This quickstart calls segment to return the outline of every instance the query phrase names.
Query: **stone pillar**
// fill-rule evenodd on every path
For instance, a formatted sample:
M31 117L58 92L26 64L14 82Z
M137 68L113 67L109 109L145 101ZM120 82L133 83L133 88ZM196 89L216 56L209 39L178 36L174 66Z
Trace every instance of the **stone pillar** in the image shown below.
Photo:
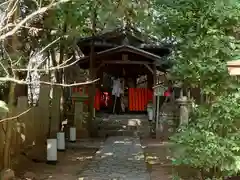
M40 139L38 138L45 140L48 134L49 126L49 103L50 87L49 85L41 84L40 88L39 101L37 109L37 115L34 120L35 122L35 130L37 130L37 139ZM48 75L45 75L41 77L41 81L48 81Z
M60 109L61 102L62 88L60 86L57 86L53 87L52 103L51 112L51 118L50 131L50 135L51 137L55 137L57 132L59 131L60 125L60 112L61 114Z
M180 109L180 126L186 124L188 124L189 118L189 112L188 105L189 107L189 102L186 96L183 96L178 99L177 100L178 105L179 103Z
M83 102L79 101L75 101L74 110L74 124L76 127L76 129L82 129L83 117L84 119L83 114Z
M78 138L85 136L85 134L84 136L86 130L85 130L83 126L84 116L84 99L85 101L88 97L85 95L84 91L83 94L75 93L72 94L72 97L75 102L74 103L74 123L73 123L76 128L77 135L77 139Z
M48 135L49 129L49 107L50 87L49 85L41 84L40 89L38 105L37 107L33 107L29 115L33 121L34 123L34 129L33 129L35 137L32 137L36 139L35 140L33 148L28 151L28 157L36 161L45 162L46 160L46 151L47 149L46 144L46 140ZM49 81L49 75L45 75L41 77L41 81Z
M18 137L19 138L18 140L20 144L30 145L32 144L34 139L31 138L34 136L34 135L32 130L34 129L32 120L30 117L30 112L26 113L19 117L19 122L17 123ZM16 112L18 114L25 112L28 108L28 98L25 96L22 96L18 97Z

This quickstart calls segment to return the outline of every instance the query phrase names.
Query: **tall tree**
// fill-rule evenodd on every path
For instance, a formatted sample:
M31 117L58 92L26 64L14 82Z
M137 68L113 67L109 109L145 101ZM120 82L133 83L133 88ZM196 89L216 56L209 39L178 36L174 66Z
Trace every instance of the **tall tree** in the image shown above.
M197 0L193 1L189 0L165 1L155 0L151 11L153 15L152 28L159 36L166 39L170 37L176 39L174 50L172 56L174 64L172 70L172 74L175 80L185 83L190 87L196 86L200 87L203 92L211 97L211 100L193 109L191 121L187 127L180 127L179 131L171 138L177 147L173 162L177 165L182 164L197 168L202 174L202 179L206 179L208 175L211 179L222 179L227 176L239 173L239 136L237 133L239 130L239 85L234 78L229 77L227 70L226 62L239 54L239 40L236 31L239 27L240 23L240 5L238 1L224 0L225 1L208 0Z

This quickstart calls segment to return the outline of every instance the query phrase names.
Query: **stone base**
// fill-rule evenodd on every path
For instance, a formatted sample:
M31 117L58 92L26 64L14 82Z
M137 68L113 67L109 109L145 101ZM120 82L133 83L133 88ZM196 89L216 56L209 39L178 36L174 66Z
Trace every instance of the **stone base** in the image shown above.
M84 138L88 138L89 137L87 129L83 128L79 129L76 129L76 135L77 139Z
M38 163L42 163L46 162L47 152L47 145L44 143L40 143L36 145L29 149L28 149L23 153L21 154L23 155L29 159L30 159L34 162Z
M65 149L59 149L56 151L61 152L65 152L67 150Z
M68 141L71 143L76 143L76 139L75 141Z
M156 139L162 139L162 131L160 129L156 129Z
M55 165L59 162L57 161L47 161L46 163L50 165Z

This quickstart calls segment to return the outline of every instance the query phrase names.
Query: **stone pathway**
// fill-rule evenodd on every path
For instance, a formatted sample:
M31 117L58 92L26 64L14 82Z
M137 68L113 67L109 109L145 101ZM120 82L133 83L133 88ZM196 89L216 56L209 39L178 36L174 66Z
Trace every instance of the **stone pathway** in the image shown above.
M79 178L79 180L150 180L150 176L147 170L144 158L144 156L140 141L140 139L136 137L115 136L113 137L109 137L105 142L103 146L96 154L94 158L87 168L83 172Z

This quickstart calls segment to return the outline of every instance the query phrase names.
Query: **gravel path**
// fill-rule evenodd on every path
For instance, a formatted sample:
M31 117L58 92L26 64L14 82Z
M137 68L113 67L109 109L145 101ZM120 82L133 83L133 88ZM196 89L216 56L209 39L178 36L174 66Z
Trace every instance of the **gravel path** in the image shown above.
M150 180L150 176L147 170L144 158L143 152L139 138L135 137L113 136L115 137L109 137L105 142L103 146L96 154L94 158L87 168L83 172L79 178L79 179L84 180Z

